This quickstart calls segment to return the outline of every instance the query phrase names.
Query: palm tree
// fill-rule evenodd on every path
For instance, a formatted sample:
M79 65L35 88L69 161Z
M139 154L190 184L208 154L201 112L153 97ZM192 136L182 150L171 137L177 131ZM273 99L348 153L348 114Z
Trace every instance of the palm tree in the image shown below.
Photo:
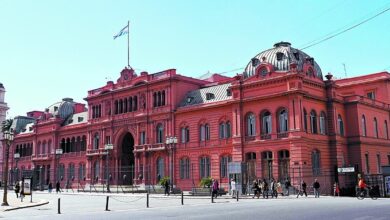
M12 142L12 137L10 140L8 135L6 136L4 135L4 138L6 138L4 141L6 149L6 156L4 161L5 163L5 168L3 169L4 173L4 177L3 175L4 181L4 186L3 203L0 205L4 206L8 206L7 198L8 180L8 171L9 153L9 149ZM13 129L11 127L13 123L13 119L8 119L4 121L3 120L1 127L1 132L4 134L8 133L12 133L13 131Z

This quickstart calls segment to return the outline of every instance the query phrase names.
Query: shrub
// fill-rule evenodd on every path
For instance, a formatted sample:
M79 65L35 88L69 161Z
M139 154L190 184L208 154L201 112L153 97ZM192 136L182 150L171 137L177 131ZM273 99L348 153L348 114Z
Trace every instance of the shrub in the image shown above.
M206 187L210 187L212 183L212 181L211 177L204 177L206 178L202 178L202 180L200 182L200 186L204 187L208 186Z
M168 184L170 179L169 176L164 176L166 177L161 178L159 182L159 183L161 186L165 186L165 183L168 182Z

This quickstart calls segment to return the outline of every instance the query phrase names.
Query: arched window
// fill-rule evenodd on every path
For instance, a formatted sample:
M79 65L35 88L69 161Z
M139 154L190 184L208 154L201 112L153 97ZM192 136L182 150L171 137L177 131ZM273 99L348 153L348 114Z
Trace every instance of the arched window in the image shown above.
M46 153L46 140L44 140L42 144L41 153L41 154L45 155Z
M207 124L203 124L201 125L200 126L200 130L199 128L200 135L199 133L200 141L202 141L210 140L210 132L209 125Z
M135 96L133 98L133 111L137 111L138 109L138 98L139 97Z
M386 139L389 139L388 129L388 125L386 120L384 121L385 135Z
M247 115L247 136L255 136L256 134L256 130L255 125L256 127L255 119L255 115L252 113L251 113Z
M41 142L39 141L37 145L36 154L39 155L41 154Z
M313 175L320 175L320 152L318 150L314 150L312 153L312 169Z
M83 181L86 176L86 168L85 164L81 163L79 164L78 175L78 179L79 181Z
M373 122L374 124L374 135L377 139L379 135L378 134L378 125L377 120L375 117Z
M272 164L273 162L273 155L271 151L264 151L266 152L262 152L262 163L263 177L269 180L270 179L273 177L273 168Z
M72 180L74 178L75 174L75 165L72 163L71 162L68 166L68 173L67 180Z
M75 137L72 137L71 142L70 148L70 152L75 152L75 149L76 141Z
M66 142L64 138L62 138L61 143L61 148L64 154L66 146Z
M157 176L159 176L161 178L165 177L164 170L164 159L162 157L158 157L156 162L158 163L156 163L157 167L156 168L157 172Z
M307 113L305 108L303 111L304 117L303 115L303 120L304 130L307 132L308 131L307 126Z
M161 91L157 92L157 106L161 106L161 92L159 92Z
M315 111L313 109L310 113L310 117L311 129L311 133L316 134L317 132L317 116Z
M64 164L60 164L58 165L57 176L57 180L60 181L60 180L62 181L64 177L65 173L65 166Z
M189 130L189 128L187 127L182 127L181 130L181 143L188 143L190 139Z
M120 114L123 113L123 101L121 98L119 101L119 112Z
M325 135L326 133L326 117L324 112L321 112L320 117L320 134Z
M153 107L157 107L157 95L155 91L153 94Z
M270 137L269 135L272 133L272 117L270 112L269 111L265 111L267 112L262 113L261 118L261 131L262 137L266 135L268 135Z
M81 147L81 151L86 151L86 136L84 135L82 136Z
M366 122L365 115L363 115L361 119L362 132L362 136L367 136L366 129Z
M67 138L66 141L65 153L69 153L70 151L71 143L70 138Z
M222 121L219 125L219 137L220 139L224 139L225 137L225 123L223 122Z
M156 128L156 143L163 143L164 131L163 125L162 124L158 124Z
M210 140L210 129L209 124L205 124L205 136L206 140Z
M51 150L52 140L50 139L49 138L47 150L48 154L51 154Z
M340 136L344 136L344 126L343 121L341 115L338 115L338 124L339 132Z
M93 145L93 149L99 149L99 144L100 140L99 133L96 132L94 135Z
M99 177L100 168L99 161L95 161L94 163L93 170L94 171L93 176L94 181L96 181Z
M200 178L203 178L210 177L210 158L208 156L204 156L200 158L199 164Z
M132 112L133 110L133 99L131 96L128 100L129 104L128 109L129 107L129 112Z
M225 155L220 158L220 177L223 178L227 178L228 176L228 163L232 161L232 156L230 155Z
M180 179L189 179L190 177L190 161L188 157L185 157L180 159Z
M288 150L282 150L278 152L279 166L279 179L282 180L286 180L289 176L289 167L290 159L289 154L290 154Z
M124 102L124 113L128 112L128 102L127 98L125 98L123 104Z
M279 112L279 118L278 116L279 122L279 132L282 133L287 132L288 130L288 115L286 110L284 109Z

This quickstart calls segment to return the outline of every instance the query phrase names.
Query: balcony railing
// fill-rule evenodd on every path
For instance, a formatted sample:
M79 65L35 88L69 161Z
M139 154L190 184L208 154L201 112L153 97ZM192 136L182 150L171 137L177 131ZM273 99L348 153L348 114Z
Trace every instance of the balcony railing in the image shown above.
M271 134L262 134L260 137L261 140L267 140L271 139Z
M288 136L288 132L281 132L277 134L277 138L279 139L280 138L287 138Z

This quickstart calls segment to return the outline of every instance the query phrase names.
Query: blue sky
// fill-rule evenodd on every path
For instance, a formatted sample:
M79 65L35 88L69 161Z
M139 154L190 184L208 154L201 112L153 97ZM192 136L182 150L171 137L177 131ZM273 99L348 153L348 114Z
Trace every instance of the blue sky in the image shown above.
M0 0L0 81L7 88L6 101L10 108L7 116L23 115L30 110L42 110L65 97L72 97L78 102L87 96L87 91L104 85L107 79L116 81L121 70L127 63L127 36L113 40L113 36L130 21L131 64L138 72L145 70L151 73L174 67L180 74L196 77L209 72L224 72L243 67L258 53L272 47L277 41L290 41L295 48L299 48L330 33L352 25L390 6L390 0L361 1L355 0L334 1L330 0L248 1L239 0L155 1L148 0L138 1L71 1ZM383 71L386 67L390 72L390 10L374 19L348 32L304 51L314 57L321 67L324 74L331 71L336 77L345 77L342 63L345 63L348 77ZM233 75L240 71L234 71L227 74Z

